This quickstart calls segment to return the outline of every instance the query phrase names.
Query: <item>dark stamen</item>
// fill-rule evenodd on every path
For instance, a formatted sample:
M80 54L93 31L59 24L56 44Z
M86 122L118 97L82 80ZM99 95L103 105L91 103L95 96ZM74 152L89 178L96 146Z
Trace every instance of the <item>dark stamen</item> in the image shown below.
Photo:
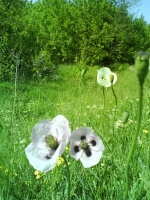
M79 152L79 146L74 146L74 150L76 153Z
M86 139L87 138L83 135L82 137L81 135L81 139L82 141Z
M92 154L91 150L89 149L91 148L87 148L86 150L85 148L85 153L87 157L90 157Z
M97 141L93 140L89 142L94 146L96 146L96 142Z

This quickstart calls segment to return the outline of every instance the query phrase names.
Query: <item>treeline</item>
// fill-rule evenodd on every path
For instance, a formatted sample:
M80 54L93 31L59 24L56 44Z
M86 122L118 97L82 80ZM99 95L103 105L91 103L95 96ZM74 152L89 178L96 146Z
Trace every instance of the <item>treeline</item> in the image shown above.
M51 73L57 64L68 63L78 63L86 65L109 65L115 63L132 63L135 52L143 50L149 50L150 44L150 24L147 24L143 18L134 18L128 11L128 7L129 5L127 1L109 0L42 0L34 3L24 0L0 0L0 8L1 12L0 17L0 80L7 80L14 76L15 70L21 77L29 78L34 76L43 77Z

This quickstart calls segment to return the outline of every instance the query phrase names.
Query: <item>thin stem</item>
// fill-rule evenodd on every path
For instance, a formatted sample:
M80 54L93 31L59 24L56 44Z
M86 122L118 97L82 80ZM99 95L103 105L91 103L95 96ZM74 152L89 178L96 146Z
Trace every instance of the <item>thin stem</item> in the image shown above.
M114 90L113 85L111 86L112 90L115 100L115 114L116 116L117 103L117 97Z
M115 101L115 110L113 122L113 137L114 135L114 124L116 119L117 107L117 97L114 90L113 85L113 83L111 87L112 91L113 95L114 95Z
M68 163L66 158L63 154L62 156L66 165L67 172L68 178L68 200L70 200L70 172Z
M142 114L142 107L143 91L143 84L139 84L139 103L138 108L137 123L137 128L135 133L133 137L132 144L131 148L128 155L126 166L126 178L127 180L126 191L124 200L126 200L128 195L129 185L130 185L129 174L129 168L130 162L134 152L136 144L139 131L140 127L141 120Z
M105 89L106 88L102 87L103 95L103 108L105 108Z

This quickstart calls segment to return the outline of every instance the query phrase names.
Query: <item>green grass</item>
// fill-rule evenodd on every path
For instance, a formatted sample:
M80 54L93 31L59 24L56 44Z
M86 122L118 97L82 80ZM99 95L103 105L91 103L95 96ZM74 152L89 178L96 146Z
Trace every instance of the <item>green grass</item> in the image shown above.
M97 67L90 68L90 69L81 80L79 68L75 66L64 66L59 67L56 72L58 76L57 79L48 82L44 81L38 82L27 82L17 81L17 87L15 93L15 83L13 82L0 84L0 145L0 200L32 200L63 200L67 199L67 174L65 164L56 167L51 171L37 179L34 173L35 170L29 164L24 152L25 148L30 142L30 136L33 126L42 119L51 119L60 113L69 119L71 130L84 125L92 127L96 133L100 136L103 141L105 146L105 150L99 164L89 169L84 169L81 163L76 161L65 152L67 158L70 163L71 183L71 200L122 200L125 190L126 185L125 168L126 161L136 127L136 123L138 99L138 83L134 71L130 69L121 72L117 72L118 80L114 87L118 102L116 121L120 119L125 111L130 112L130 118L125 126L116 128L113 135L115 100L110 88L105 92L106 96L106 105L103 109L103 95L102 88L96 83ZM141 126L135 151L130 166L130 173L131 185L129 193L129 200L150 200L150 147L149 143L150 139L150 73L144 86L143 112ZM146 129L148 133L142 131Z

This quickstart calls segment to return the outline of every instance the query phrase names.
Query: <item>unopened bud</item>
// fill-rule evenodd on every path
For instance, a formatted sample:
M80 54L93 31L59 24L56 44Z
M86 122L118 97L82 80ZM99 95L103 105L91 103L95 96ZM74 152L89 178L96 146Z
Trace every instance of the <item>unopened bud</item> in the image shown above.
M124 124L128 121L129 117L129 112L124 112L121 120Z
M135 56L135 62L136 74L141 85L142 84L143 84L148 73L149 63L150 53L146 52L138 52Z

